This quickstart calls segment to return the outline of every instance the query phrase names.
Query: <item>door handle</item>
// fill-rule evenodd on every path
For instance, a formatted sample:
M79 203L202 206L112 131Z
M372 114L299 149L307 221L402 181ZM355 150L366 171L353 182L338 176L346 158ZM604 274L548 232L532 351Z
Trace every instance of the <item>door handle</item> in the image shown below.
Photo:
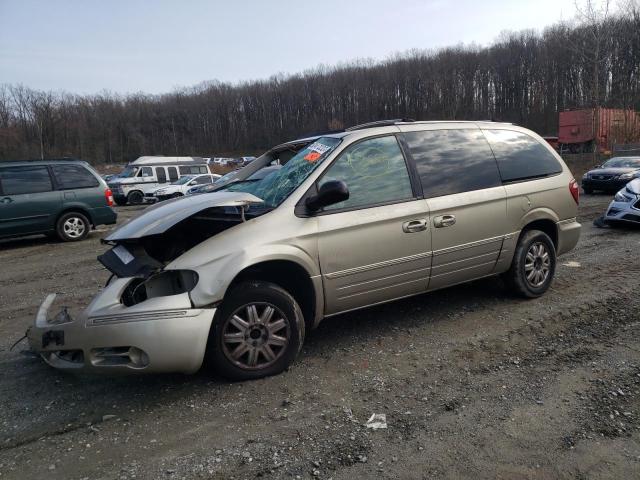
M11 203L13 202L12 198L8 197L6 197L1 200L2 203L7 203L5 204Z
M402 225L403 232L408 233L413 233L422 231L426 230L427 226L427 221L424 219L417 220L413 220L405 222Z
M447 227L454 225L456 223L456 219L455 215L443 215L434 218L434 225L436 228L440 228Z

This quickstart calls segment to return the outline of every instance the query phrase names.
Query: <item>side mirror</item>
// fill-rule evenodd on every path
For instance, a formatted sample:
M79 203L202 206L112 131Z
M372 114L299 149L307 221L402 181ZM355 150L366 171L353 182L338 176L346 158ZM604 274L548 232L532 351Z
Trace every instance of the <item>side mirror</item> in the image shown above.
M322 184L320 187L317 195L307 198L305 205L312 213L326 206L332 205L347 200L349 197L349 191L346 183L340 180L331 180Z

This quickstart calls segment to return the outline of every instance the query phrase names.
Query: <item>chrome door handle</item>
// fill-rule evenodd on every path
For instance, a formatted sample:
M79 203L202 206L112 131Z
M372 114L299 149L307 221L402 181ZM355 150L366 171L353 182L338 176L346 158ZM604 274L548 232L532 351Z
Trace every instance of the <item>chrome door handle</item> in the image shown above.
M420 219L418 220L413 220L405 222L402 225L403 232L408 233L413 233L426 230L427 226L427 221L424 219Z
M455 215L442 215L444 216L439 216L434 218L434 226L437 228L441 228L451 226L455 224L456 223L456 219Z

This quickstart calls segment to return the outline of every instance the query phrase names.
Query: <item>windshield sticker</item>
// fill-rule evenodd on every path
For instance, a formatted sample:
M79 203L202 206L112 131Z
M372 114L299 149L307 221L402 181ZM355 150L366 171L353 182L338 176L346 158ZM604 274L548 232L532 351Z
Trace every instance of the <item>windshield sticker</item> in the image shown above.
M124 246L120 245L118 245L112 250L116 255L125 265L131 262L134 258L134 257Z
M318 142L314 142L314 143L308 146L307 149L311 150L312 152L316 152L320 154L321 155L325 153L331 149L332 147L323 144Z
M309 152L303 159L311 163L312 163L316 161L321 157L321 153L315 152Z

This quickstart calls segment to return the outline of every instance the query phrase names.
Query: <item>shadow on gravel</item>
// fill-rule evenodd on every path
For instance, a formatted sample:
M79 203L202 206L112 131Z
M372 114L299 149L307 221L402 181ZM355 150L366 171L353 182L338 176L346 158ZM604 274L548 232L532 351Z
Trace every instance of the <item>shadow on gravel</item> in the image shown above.
M16 238L0 240L0 251L5 250L38 246L50 245L54 245L60 243L57 239L52 238L42 235L32 235L34 236Z

